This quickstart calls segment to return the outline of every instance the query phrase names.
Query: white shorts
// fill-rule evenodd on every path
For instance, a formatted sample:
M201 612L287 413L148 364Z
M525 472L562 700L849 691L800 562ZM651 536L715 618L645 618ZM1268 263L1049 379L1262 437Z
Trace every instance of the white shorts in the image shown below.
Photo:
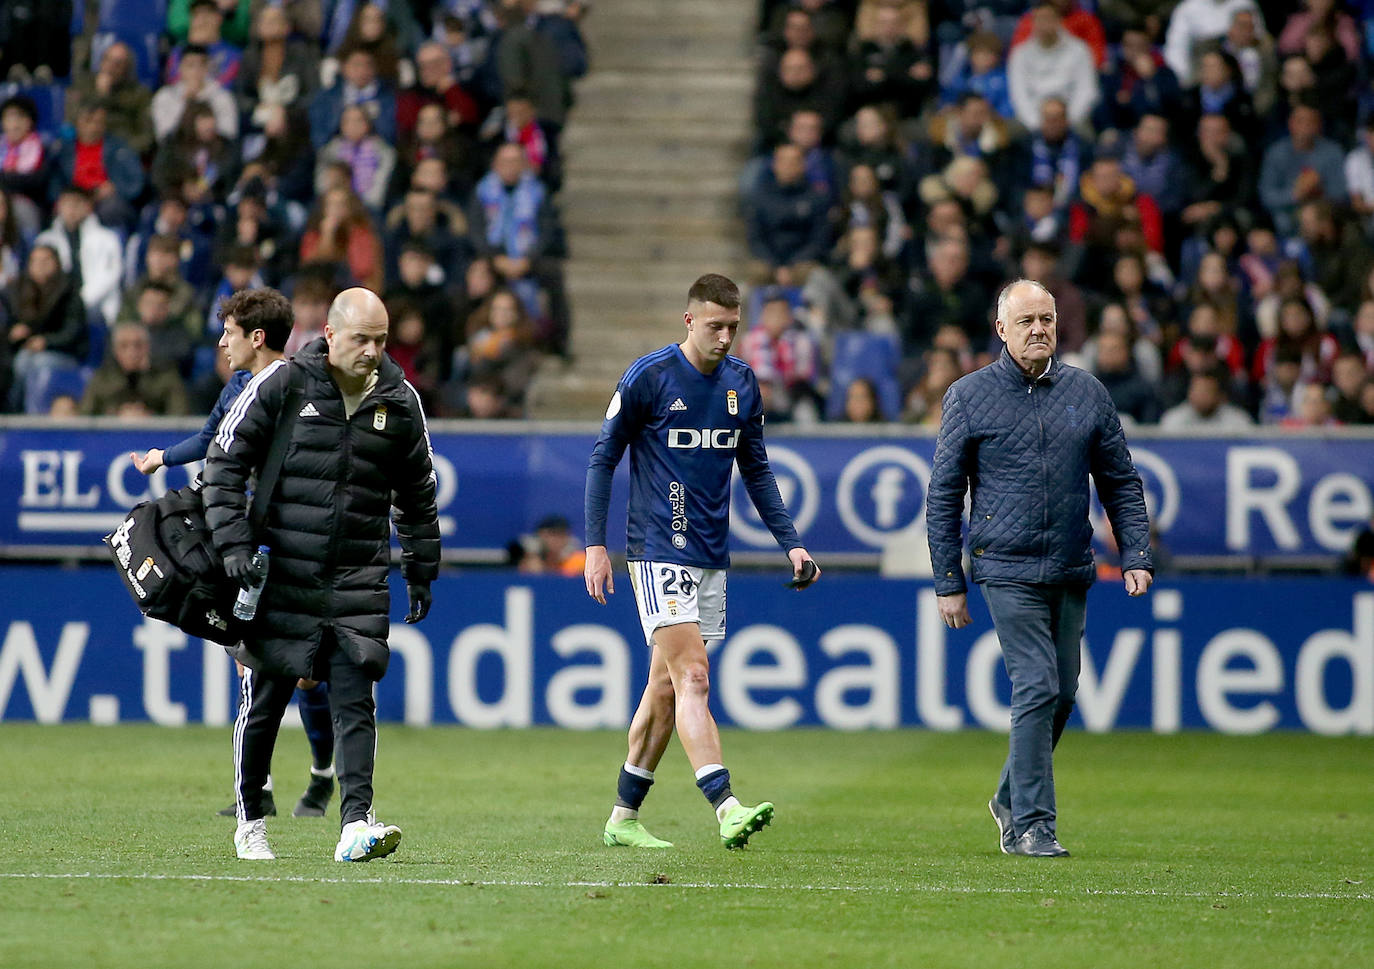
M727 574L725 570L647 561L630 561L628 566L646 642L652 647L654 633L658 628L685 623L699 623L703 640L708 643L723 639L725 635Z

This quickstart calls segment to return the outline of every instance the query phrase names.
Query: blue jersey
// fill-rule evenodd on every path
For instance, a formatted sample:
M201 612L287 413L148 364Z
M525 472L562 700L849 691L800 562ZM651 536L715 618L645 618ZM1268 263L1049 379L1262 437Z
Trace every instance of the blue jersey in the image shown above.
M627 558L719 569L728 567L729 510L732 469L736 462L749 494L764 523L785 551L801 546L770 469L763 441L763 411L757 381L751 369L740 359L727 355L710 375L698 371L675 343L641 358L629 367L618 384L589 463L585 502L587 545L604 545L612 476L627 446L631 455L631 482L627 529Z

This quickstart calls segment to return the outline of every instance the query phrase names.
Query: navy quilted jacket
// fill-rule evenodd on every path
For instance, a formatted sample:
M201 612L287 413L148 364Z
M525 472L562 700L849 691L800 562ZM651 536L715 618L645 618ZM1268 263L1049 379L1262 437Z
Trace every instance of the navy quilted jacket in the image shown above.
M927 498L927 526L937 594L947 595L966 591L962 559L961 521L966 490L972 492L969 535L974 582L1005 580L1037 583L1089 584L1096 578L1090 542L1088 477L1091 473L1121 550L1123 567L1152 569L1148 517L1141 481L1134 467L1114 404L1104 386L1088 372L1054 360L1045 375L1032 382L1004 349L997 361L955 382L944 396L943 414Z

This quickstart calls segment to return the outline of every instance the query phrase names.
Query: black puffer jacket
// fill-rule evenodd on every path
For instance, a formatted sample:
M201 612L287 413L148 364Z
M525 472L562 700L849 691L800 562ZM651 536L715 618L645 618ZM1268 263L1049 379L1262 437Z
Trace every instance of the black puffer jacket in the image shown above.
M267 673L310 677L324 628L332 627L343 650L374 679L381 679L388 663L390 526L392 505L402 549L402 569L407 582L430 584L438 573L439 539L432 458L423 410L397 364L384 355L376 387L347 421L341 392L326 368L326 341L320 339L300 350L291 364L277 363L255 376L227 412L211 444L203 477L206 517L220 554L253 549L254 541L247 518L246 484L265 460L288 387L288 368L295 368L303 395L275 497L269 508L263 543L271 547L269 579L244 646L246 664Z

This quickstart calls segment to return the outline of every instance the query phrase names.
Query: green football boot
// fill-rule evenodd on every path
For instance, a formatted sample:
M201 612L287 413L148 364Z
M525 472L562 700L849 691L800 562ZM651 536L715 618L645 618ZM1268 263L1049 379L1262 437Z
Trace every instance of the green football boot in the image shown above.
M648 832L637 818L631 818L618 822L607 821L603 833L603 842L608 847L632 847L661 849L675 847L672 843L656 838Z
M746 846L751 836L766 826L772 821L775 812L774 805L769 802L763 802L754 807L738 806L732 809L720 824L720 834L723 845L728 849L741 848Z

